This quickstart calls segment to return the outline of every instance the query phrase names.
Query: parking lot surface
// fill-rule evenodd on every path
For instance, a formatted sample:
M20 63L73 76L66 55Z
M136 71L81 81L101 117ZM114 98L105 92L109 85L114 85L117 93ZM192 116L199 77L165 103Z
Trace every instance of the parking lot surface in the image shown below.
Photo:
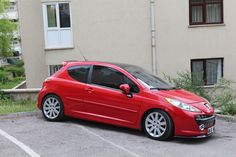
M0 157L26 157L30 156L53 157L158 157L174 157L178 156L185 157L235 157L236 151L236 123L217 120L217 128L215 136L205 139L193 139L175 138L169 141L157 141L147 138L142 132L125 128L122 128L109 125L73 119L68 119L62 122L48 122L40 115L36 116L15 118L11 119L0 119Z

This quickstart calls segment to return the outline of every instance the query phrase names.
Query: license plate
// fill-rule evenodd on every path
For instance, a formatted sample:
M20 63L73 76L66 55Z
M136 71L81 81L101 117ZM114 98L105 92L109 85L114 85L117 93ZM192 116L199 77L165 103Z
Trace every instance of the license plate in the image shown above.
M208 128L208 130L207 134L210 135L208 134L213 134L215 131L215 126Z

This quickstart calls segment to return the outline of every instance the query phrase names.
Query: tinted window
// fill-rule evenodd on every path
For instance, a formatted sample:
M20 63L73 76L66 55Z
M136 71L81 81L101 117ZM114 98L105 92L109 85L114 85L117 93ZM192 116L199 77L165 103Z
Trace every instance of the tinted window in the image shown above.
M123 74L120 72L112 68L105 67L101 66L94 66L93 71L91 83L94 84L103 86L116 89L119 89L119 86L122 84L129 84L131 88L131 92L136 93L140 92L139 91L139 89L136 84Z
M69 3L61 3L63 4L59 4L60 21L60 27L62 28L66 28L70 27L71 23L70 25L70 12Z
M75 67L70 67L68 70L69 75L74 79L80 82L87 83L88 77L89 72L90 68L89 66L73 66Z

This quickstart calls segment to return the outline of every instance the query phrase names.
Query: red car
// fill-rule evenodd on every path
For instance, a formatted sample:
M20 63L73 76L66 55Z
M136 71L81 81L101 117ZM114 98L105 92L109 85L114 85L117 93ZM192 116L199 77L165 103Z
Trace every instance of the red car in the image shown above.
M42 88L39 94L38 101L38 108L41 109L45 118L50 121L60 121L64 116L68 116L82 119L117 125L130 128L143 130L150 137L157 140L163 140L175 136L200 137L206 137L214 134L215 122L215 115L213 107L204 99L194 94L182 89L178 89L146 71L138 66L123 64L96 62L87 62L72 61L65 62L63 66L57 73L45 80Z

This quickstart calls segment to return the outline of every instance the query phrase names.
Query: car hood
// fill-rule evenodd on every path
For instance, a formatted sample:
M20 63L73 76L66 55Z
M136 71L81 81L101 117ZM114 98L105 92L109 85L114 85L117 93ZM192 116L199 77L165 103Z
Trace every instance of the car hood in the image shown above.
M197 95L182 89L177 89L175 90L160 90L153 93L155 93L159 95L160 96L167 98L171 98L185 103L190 104L198 102L201 102L206 101L204 99L198 96Z
M206 105L208 102L199 96L197 96L197 95L182 89L178 89L174 90L164 90L154 91L153 89L153 93L164 98L169 98L177 100L187 104L189 104L195 107L208 114L214 112L214 109L210 106L206 106Z

